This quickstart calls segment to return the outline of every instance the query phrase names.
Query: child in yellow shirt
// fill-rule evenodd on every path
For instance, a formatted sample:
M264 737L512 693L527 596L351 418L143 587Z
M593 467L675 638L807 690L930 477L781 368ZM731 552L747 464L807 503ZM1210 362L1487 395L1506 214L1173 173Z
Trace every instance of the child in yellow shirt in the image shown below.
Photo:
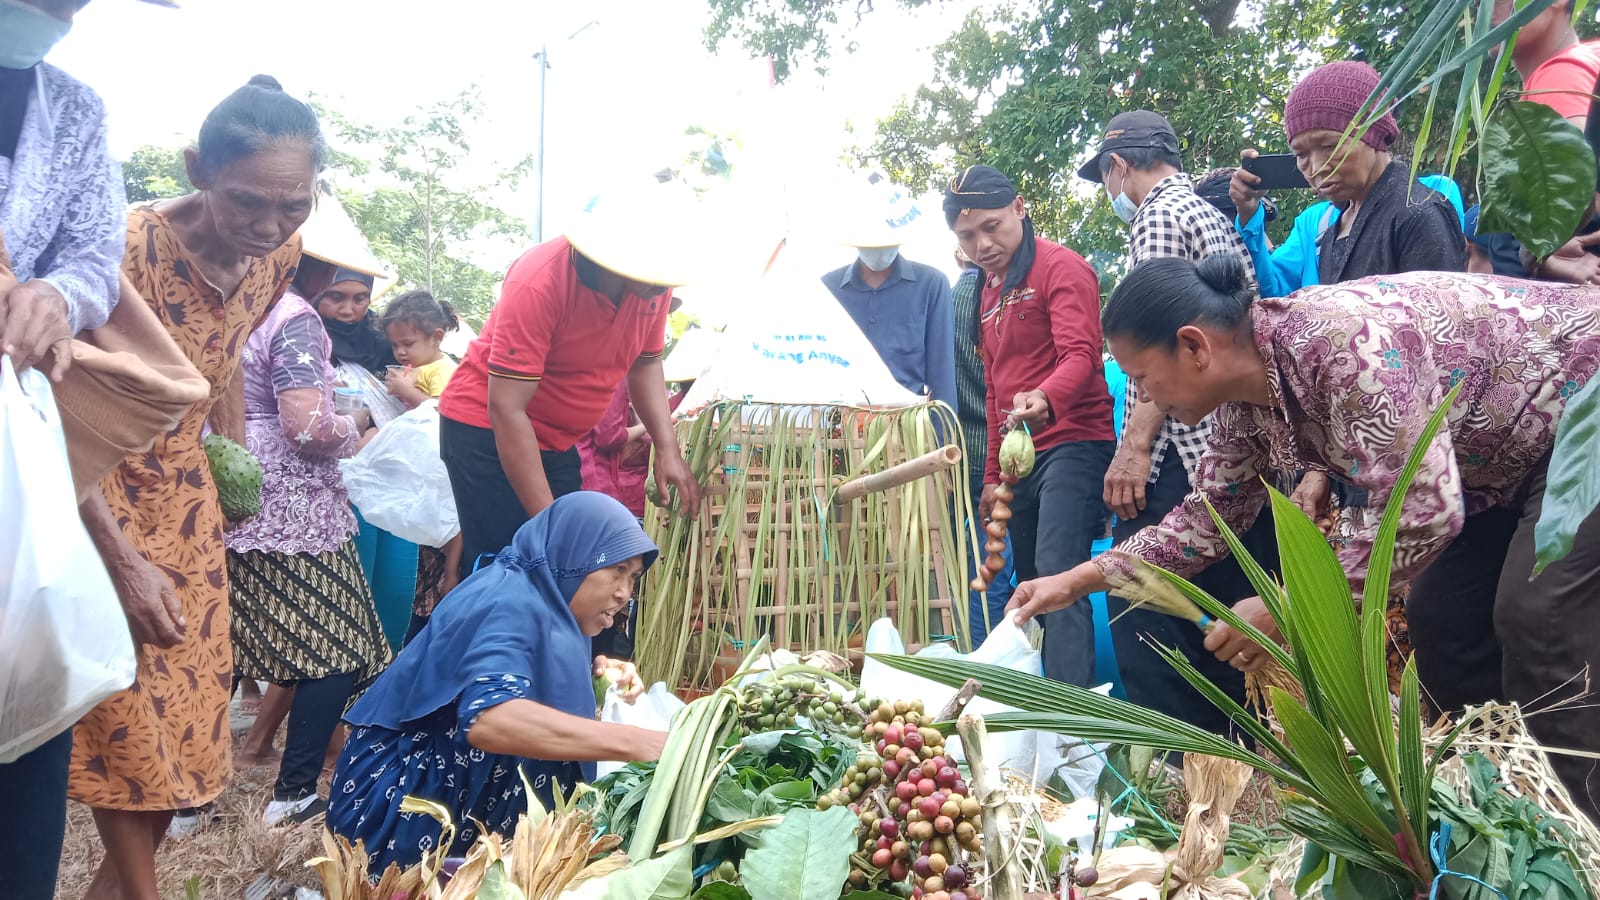
M435 299L428 291L405 292L390 302L384 313L383 325L399 365L389 367L386 382L389 391L411 409L440 396L458 364L440 349L445 333L459 328L459 317L450 303ZM462 544L459 534L442 548L422 547L419 553L417 579L411 622L405 641L409 642L426 622L437 602L454 587Z
M414 409L427 399L439 397L458 364L442 351L441 345L446 333L459 329L459 317L450 303L433 298L430 292L418 290L404 293L390 302L384 313L383 326L399 365L389 367L386 384L392 394L405 403L407 408Z

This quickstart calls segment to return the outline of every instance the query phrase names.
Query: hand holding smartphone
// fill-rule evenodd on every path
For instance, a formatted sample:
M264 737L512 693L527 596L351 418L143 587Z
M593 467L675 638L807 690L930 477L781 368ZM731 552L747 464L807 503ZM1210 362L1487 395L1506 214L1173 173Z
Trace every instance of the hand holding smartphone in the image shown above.
M1310 186L1300 171L1294 154L1268 154L1264 155L1246 156L1241 160L1241 168L1257 177L1259 181L1255 189L1264 191L1309 188Z

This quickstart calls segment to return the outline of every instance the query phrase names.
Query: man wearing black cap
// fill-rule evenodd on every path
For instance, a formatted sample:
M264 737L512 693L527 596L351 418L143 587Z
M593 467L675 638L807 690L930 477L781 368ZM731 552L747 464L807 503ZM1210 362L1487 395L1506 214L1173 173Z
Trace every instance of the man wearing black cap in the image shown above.
M976 336L983 358L989 440L980 515L987 520L999 480L998 451L1004 429L1028 427L1038 451L1033 472L1016 485L1010 529L1016 569L1023 580L1059 573L1089 558L1092 541L1103 532L1105 519L1100 487L1114 448L1112 407L1102 368L1098 275L1084 259L1067 248L1035 236L1022 199L1006 176L989 166L971 166L953 180L944 197L944 214L964 253L983 269L977 316L956 327ZM1066 683L1088 686L1094 670L1092 607L1082 601L1044 617L1044 675Z
M1130 225L1129 267L1157 257L1177 257L1196 261L1215 254L1237 254L1253 283L1255 277L1250 256L1228 217L1196 193L1182 167L1179 140L1168 120L1154 112L1136 109L1113 117L1096 154L1078 171L1081 177L1103 185L1117 215ZM1127 389L1125 423L1118 449L1104 481L1104 501L1119 518L1113 534L1118 541L1161 519L1188 495L1194 470L1207 445L1209 421L1192 428L1164 414L1152 403L1139 401L1137 385L1130 381ZM1155 611L1132 608L1121 597L1108 597L1113 639L1125 688L1131 701L1227 734L1231 721L1197 692L1153 649L1151 641L1180 649L1213 681L1242 702L1244 694L1243 676L1205 650L1202 632ZM1206 590L1228 603L1255 594L1235 562L1207 573Z

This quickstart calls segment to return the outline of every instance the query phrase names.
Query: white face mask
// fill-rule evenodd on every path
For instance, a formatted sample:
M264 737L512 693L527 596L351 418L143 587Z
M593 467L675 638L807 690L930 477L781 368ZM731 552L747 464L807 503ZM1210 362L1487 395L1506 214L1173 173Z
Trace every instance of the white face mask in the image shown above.
M1125 192L1125 175L1116 194L1111 196L1111 204L1113 212L1123 221L1127 224L1131 224L1138 211L1138 204L1134 203ZM1110 194L1109 183L1106 188L1109 196Z
M876 272L886 271L894 262L898 255L898 247L884 247L882 248L858 248L858 257L869 270Z
M36 8L11 0L0 0L0 67L12 69L27 69L41 62L45 56L71 29L71 23L51 16Z

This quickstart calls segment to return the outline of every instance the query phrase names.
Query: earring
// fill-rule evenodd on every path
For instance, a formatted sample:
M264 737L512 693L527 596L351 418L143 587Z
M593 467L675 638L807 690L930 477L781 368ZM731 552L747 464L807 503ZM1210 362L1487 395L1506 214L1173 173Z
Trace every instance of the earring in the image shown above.
M1199 370L1203 368L1202 364L1200 361L1196 361L1196 369Z

